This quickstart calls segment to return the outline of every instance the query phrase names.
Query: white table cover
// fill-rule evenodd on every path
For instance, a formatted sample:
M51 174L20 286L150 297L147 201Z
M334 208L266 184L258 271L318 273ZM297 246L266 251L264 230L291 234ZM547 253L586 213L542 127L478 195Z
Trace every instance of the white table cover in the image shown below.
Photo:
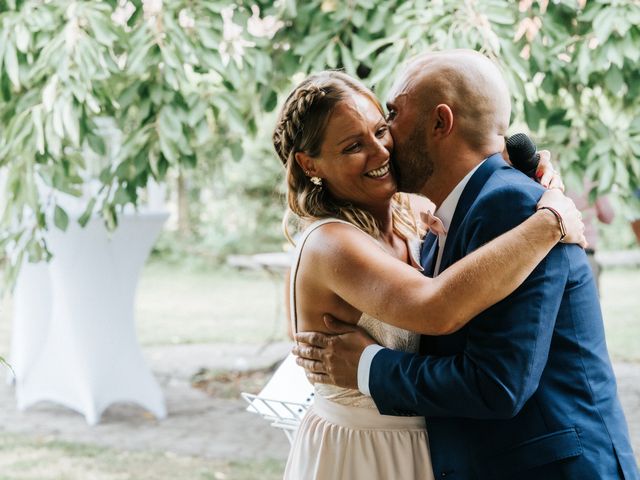
M121 214L116 232L108 232L101 219L93 219L82 229L73 218L66 233L55 229L48 233L47 242L54 256L49 264L26 265L19 277L15 292L11 360L16 373L16 393L18 408L24 409L40 401L53 401L82 413L90 425L96 424L107 407L114 402L133 402L142 406L159 418L166 417L165 401L159 386L143 359L136 337L134 319L134 300L138 277L150 250L168 216L164 213Z

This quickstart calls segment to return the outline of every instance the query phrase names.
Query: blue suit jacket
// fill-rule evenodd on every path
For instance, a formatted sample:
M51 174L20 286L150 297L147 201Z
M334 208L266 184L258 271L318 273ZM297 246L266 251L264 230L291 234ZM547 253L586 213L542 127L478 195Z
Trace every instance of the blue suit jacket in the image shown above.
M425 415L427 422L435 478L544 480L563 479L639 479L638 473L607 350L599 301L591 271L584 251L579 246L558 244L513 294L476 317L463 329L449 336L423 338L420 355L384 349L375 356L371 365L370 391L380 413L390 415ZM531 215L544 189L494 155L488 158L472 176L461 196L448 233L441 270L494 238L518 225ZM423 265L428 271L432 263L434 237L428 236L423 247Z

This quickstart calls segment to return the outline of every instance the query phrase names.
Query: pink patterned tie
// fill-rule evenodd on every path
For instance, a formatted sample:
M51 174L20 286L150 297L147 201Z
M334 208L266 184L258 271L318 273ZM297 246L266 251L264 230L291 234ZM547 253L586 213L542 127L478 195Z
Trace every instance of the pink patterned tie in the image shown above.
M444 226L441 220L429 211L420 213L421 219L424 224L430 231L439 236L442 235L446 235L447 231Z

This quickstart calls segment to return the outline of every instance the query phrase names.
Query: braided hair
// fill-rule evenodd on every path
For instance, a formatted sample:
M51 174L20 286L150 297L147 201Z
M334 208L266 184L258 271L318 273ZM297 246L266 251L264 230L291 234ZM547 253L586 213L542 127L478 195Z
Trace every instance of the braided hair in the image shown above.
M325 188L319 188L311 182L295 158L296 152L304 152L313 158L319 155L330 116L335 107L351 93L363 95L372 101L383 114L383 108L373 93L360 82L339 71L323 71L309 76L298 85L288 96L280 112L273 135L273 143L275 150L286 169L288 190L287 197L288 208L283 221L285 236L293 243L287 227L291 211L303 222L330 217L339 218L349 222L376 238L380 237L379 225L371 213L344 200L336 198ZM392 200L394 230L403 238L422 234L411 210L407 196L402 194L395 194Z

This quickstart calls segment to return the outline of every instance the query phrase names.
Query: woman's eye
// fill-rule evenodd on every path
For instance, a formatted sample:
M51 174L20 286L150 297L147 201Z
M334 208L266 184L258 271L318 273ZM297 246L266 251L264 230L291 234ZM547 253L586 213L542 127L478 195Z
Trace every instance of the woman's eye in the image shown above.
M360 149L360 145L361 146L359 142L357 142L350 145L344 149L344 152L348 153L352 153L356 152Z
M384 126L385 127L381 127L376 133L377 138L381 138L385 136L388 130L388 127Z

